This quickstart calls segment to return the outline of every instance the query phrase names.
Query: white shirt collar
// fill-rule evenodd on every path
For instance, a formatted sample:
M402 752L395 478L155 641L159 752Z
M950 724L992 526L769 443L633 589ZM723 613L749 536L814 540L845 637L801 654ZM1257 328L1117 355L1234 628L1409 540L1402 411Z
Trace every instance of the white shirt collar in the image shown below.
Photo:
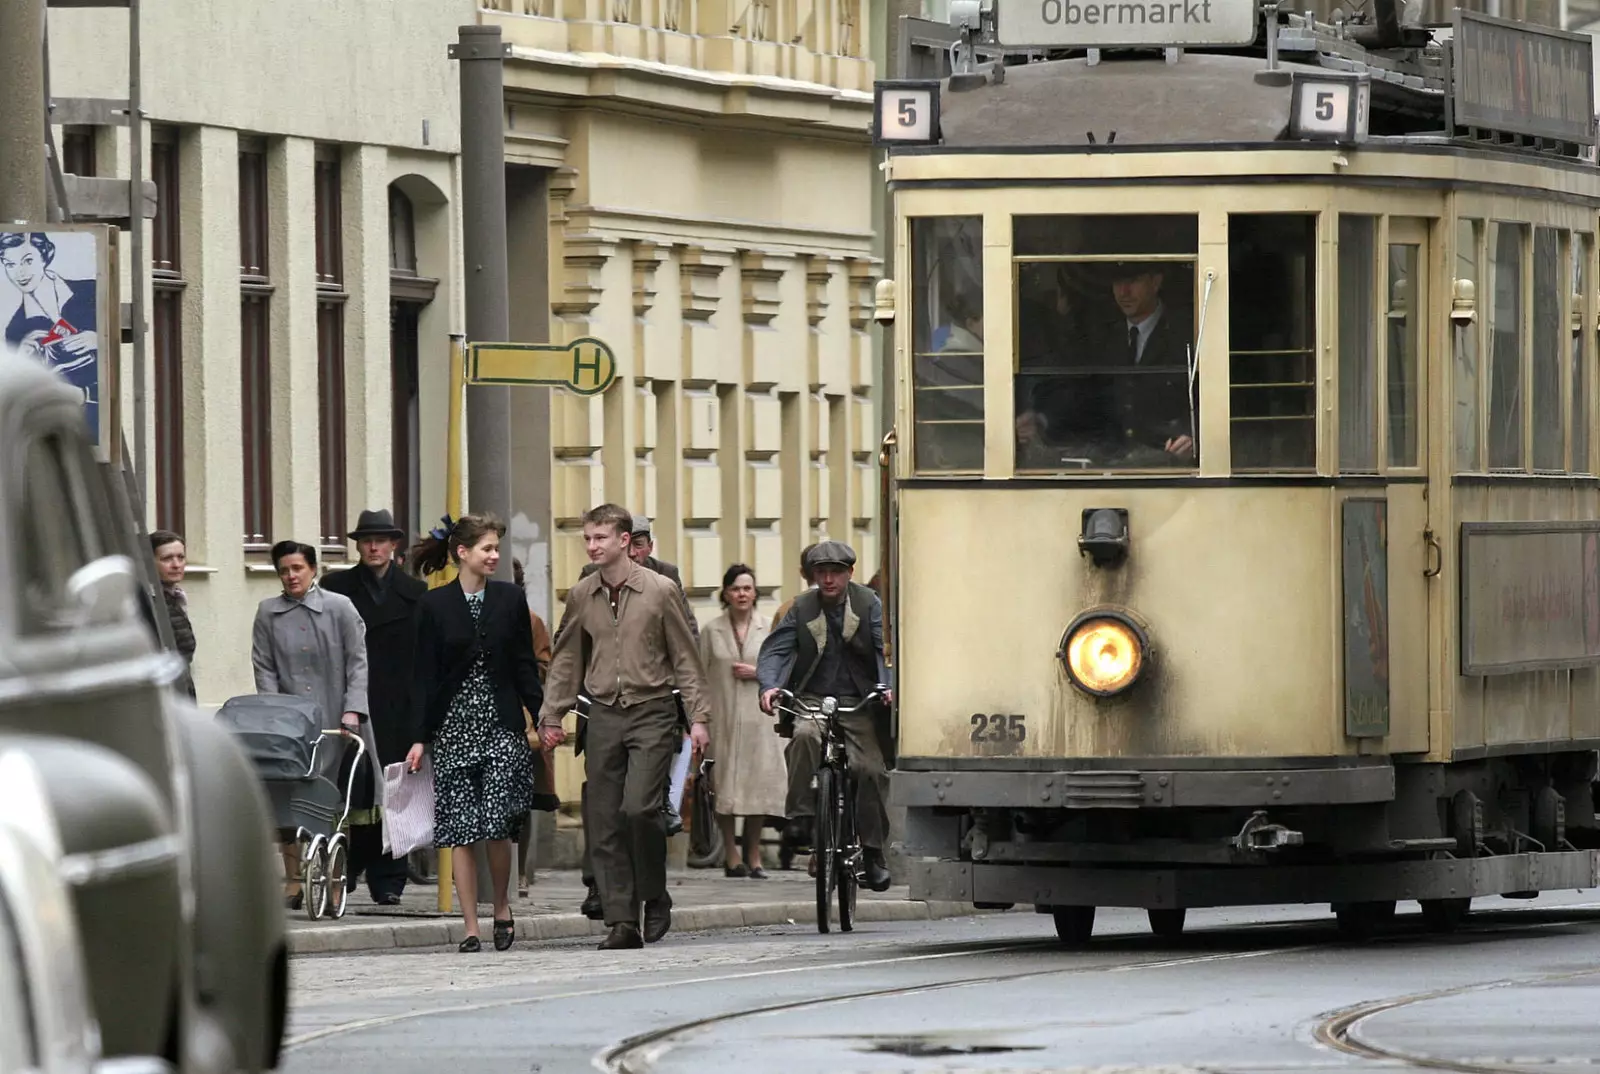
M1151 335L1164 314L1164 304L1158 302L1157 307L1144 321L1136 325L1130 321L1126 321L1126 328L1138 330L1138 338L1136 356L1136 362L1141 360Z

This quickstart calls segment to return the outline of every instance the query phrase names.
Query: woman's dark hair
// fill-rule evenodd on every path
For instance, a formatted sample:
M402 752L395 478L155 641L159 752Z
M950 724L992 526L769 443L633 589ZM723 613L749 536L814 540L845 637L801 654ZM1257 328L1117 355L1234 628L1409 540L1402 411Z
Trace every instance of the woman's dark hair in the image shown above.
M315 548L303 543L291 540L284 540L273 545L269 553L275 572L278 568L281 560L286 557L298 554L304 557L308 566L314 569L317 565L317 552Z
M155 553L168 544L177 543L181 544L185 543L182 536L170 530L156 530L149 534L152 552Z
M733 585L741 575L750 575L753 584L757 580L754 570L746 564L740 563L735 563L726 570L723 578L721 587L718 592L718 598L723 607L729 607L729 602L726 595L727 589Z
M45 233L35 232L23 233L17 232L0 233L0 251L21 246L26 243L31 245L40 252L44 262L47 266L54 261L56 249L54 244Z
M459 563L458 547L474 547L486 536L492 533L503 538L506 532L506 525L492 513L466 514L454 521L448 530L436 529L412 547L407 557L420 577L439 572L450 562Z

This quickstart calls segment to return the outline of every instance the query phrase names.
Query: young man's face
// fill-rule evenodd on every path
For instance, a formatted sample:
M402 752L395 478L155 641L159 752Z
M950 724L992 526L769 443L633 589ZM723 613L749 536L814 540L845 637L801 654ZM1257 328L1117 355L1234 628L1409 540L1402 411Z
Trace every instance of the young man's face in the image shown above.
M362 563L372 570L381 571L387 567L392 560L394 552L399 542L389 537L362 537L356 544Z
M852 575L852 570L838 565L828 564L814 567L813 575L818 588L823 597L829 601L837 600L845 592Z
M583 536L587 555L591 561L603 568L614 565L629 553L631 544L631 536L619 530L614 524L604 523L586 523L583 528Z

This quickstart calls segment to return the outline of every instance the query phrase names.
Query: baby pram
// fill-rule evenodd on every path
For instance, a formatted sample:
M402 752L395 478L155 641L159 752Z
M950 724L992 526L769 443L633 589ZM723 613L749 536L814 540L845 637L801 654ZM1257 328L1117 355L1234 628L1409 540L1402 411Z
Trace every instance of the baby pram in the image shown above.
M305 909L312 920L343 917L346 908L348 882L348 838L344 830L356 775L368 752L360 736L345 730L324 730L319 706L309 699L288 695L257 694L231 698L221 707L217 719L230 731L253 764L267 794L280 841L298 844ZM337 772L339 758L328 751L342 750L345 742L353 742L358 749L345 786L341 789L329 775Z

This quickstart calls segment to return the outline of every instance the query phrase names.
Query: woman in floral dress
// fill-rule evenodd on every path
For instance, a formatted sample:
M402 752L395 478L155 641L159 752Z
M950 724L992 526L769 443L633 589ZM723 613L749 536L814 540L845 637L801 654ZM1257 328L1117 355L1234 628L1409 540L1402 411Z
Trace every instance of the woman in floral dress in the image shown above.
M462 952L478 952L476 845L485 843L491 876L495 949L509 949L515 934L509 902L511 847L532 804L534 755L526 739L523 709L538 712L543 697L526 600L513 584L489 580L499 561L504 524L492 515L468 515L433 533L414 550L411 558L423 576L445 569L447 556L459 571L455 581L430 590L419 600L415 668L418 734L407 761L415 772L426 749L432 756L435 800L435 846L452 849L453 876L466 927Z

